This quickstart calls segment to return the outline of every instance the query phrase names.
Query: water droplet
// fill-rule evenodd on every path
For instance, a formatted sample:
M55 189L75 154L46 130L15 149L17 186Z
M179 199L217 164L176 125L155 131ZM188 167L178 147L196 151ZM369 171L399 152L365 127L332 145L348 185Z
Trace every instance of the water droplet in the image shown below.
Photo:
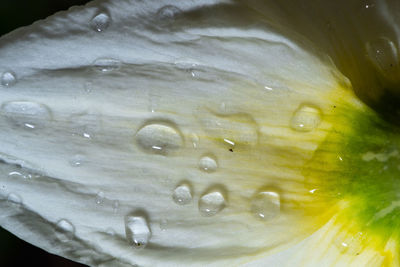
M193 148L197 149L196 148L198 147L199 141L199 137L195 134L191 134L190 137L191 143L192 141Z
M78 154L76 155L75 155L71 158L69 162L72 167L79 167L83 165L81 164L84 164L86 160L85 156Z
M113 236L115 235L115 230L109 227L109 229L108 227L105 231L108 235Z
M390 40L383 37L377 39L366 43L366 49L368 57L371 61L378 72L385 76L387 78L391 80L395 80L395 81L399 79L398 75L400 74L399 57L397 48L395 44Z
M201 197L198 204L201 215L210 217L215 215L222 210L226 206L226 202L223 194L219 191L214 191L205 194Z
M101 191L97 193L95 200L96 204L100 205L101 204L104 202L105 196L103 192Z
M125 219L125 226L126 238L129 244L133 246L135 247L133 248L144 248L148 243L151 236L151 232L146 219L142 216L127 216Z
M11 194L8 194L7 198L7 202L9 202L9 203L18 205L22 203L22 198L18 195L14 193L9 193Z
M172 197L175 203L179 205L184 205L189 204L192 200L192 195L191 190L189 185L185 184L182 184L175 188L175 189Z
M351 235L343 233L339 233L339 235L334 241L334 243L338 248L341 253L343 253L351 255L357 255L362 250L363 246L362 244L366 238L363 232L358 232L353 235Z
M82 112L84 113L79 113L71 115L69 119L69 123L71 128L72 134L72 135L82 137L90 140L94 138L96 134L100 132L102 123L100 115L93 114L86 112Z
M205 172L211 173L216 171L218 167L217 161L211 156L203 156L199 161L199 169Z
M2 75L1 80L1 84L6 87L9 87L15 84L17 80L16 75L12 72L4 72Z
M318 108L308 105L301 105L295 112L291 120L290 124L291 128L297 131L304 132L309 132L315 129L320 124L321 120L321 112Z
M148 124L141 128L136 134L136 141L139 147L148 152L156 154L166 155L177 150L181 147L183 143L183 139L179 131L173 127L167 124Z
M251 200L251 212L257 217L264 220L269 220L278 216L280 212L280 196L278 193L271 191L264 191L257 193Z
M119 70L121 66L121 62L118 60L110 58L100 58L96 60L95 60L92 65L94 69L95 70L102 73L108 73Z
M171 5L167 5L158 10L157 14L159 18L164 19L172 19L176 17L176 16L182 12L178 7Z
M105 13L101 13L97 15L92 19L90 24L91 24L92 29L93 29L98 32L101 32L108 28L110 23L110 16Z
M168 226L168 220L164 219L161 219L159 226L162 231L163 231L167 230Z
M29 129L35 129L44 128L51 120L51 113L49 108L45 105L33 102L22 101L5 102L1 107L1 113L14 125L19 127L23 127Z
M67 242L71 240L74 236L75 232L75 228L73 224L67 220L65 219L60 219L56 224L56 235L58 239L62 242Z
M259 136L258 131L258 125L252 116L244 113L224 114L217 114L205 109L199 109L195 115L207 133L221 144L230 148L240 145L253 146L257 144ZM223 108L226 108L225 104Z

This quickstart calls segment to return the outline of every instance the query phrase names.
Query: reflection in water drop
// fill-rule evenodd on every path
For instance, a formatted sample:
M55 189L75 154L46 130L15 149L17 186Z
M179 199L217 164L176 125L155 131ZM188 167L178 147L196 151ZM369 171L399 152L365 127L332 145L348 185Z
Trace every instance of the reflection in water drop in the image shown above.
M167 124L156 124L148 124L141 128L136 134L136 141L139 147L148 152L156 154L166 155L179 149L183 145L183 141L182 136L179 131L173 127Z
M262 191L257 194L252 198L251 203L251 212L257 217L264 220L269 220L278 216L280 212L280 196L278 193L271 191Z
M226 206L226 202L224 197L222 193L219 191L214 191L203 195L200 199L198 204L201 215L209 217L215 215L219 212Z
M6 87L9 87L15 84L17 81L16 75L12 72L4 72L1 77L1 84Z
M75 228L72 223L65 219L62 219L58 221L56 225L56 235L58 239L62 242L67 242L71 240L74 236L75 232Z
M108 28L110 23L110 16L104 13L101 13L97 15L92 19L90 24L91 24L92 29L93 29L98 32L101 32Z
M44 128L51 120L51 112L49 108L45 105L34 102L24 101L13 101L4 103L1 107L1 112L8 120L12 124L18 127L23 127L27 129L35 129Z
M146 219L142 216L127 216L125 219L125 226L126 238L129 244L131 245L135 248L145 248L149 241L151 236L151 232Z
M217 160L210 156L203 156L199 161L199 169L205 172L211 173L216 171L218 167Z
M301 105L294 113L291 120L290 125L292 129L301 132L309 132L315 129L320 124L321 120L321 111L316 107L315 107L308 105Z
M185 184L182 184L175 188L172 197L175 203L179 205L184 205L189 204L192 200L192 195L191 190L189 185Z

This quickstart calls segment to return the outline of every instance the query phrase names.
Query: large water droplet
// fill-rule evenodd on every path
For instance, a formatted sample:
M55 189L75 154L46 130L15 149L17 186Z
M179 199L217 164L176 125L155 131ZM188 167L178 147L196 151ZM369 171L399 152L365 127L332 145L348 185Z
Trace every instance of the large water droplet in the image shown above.
M1 107L1 113L14 125L20 127L24 127L28 129L33 129L44 128L51 120L51 113L49 108L45 105L34 102L22 101L5 102Z
M290 124L291 128L297 131L304 132L309 132L315 129L320 124L321 120L321 111L316 107L309 105L301 105L294 113L291 120Z
M100 58L96 60L95 60L92 65L94 70L95 70L102 73L108 73L119 70L121 66L121 62L118 60L110 58Z
M14 193L11 193L7 195L7 202L12 203L10 204L18 205L22 203L22 198L18 195Z
M218 166L217 162L215 158L211 156L203 156L199 161L199 169L205 172L211 173L216 171L218 167Z
M182 184L175 188L175 189L172 196L173 199L176 204L183 205L189 204L192 200L192 195L190 186L187 184Z
M199 206L199 210L202 216L213 216L215 215L223 209L226 205L226 203L224 195L219 191L212 191L214 192L209 192L205 194L199 199L199 203L198 204Z
M168 5L159 9L157 13L157 16L162 19L172 19L176 17L176 16L182 12L178 7L172 5Z
M92 29L93 29L98 32L101 32L108 28L110 23L110 16L105 13L101 13L97 15L92 19L90 24L91 24Z
M75 232L75 228L73 224L67 220L66 219L62 219L58 221L56 225L56 235L58 239L62 242L67 242L71 240L74 236Z
M280 196L278 193L271 191L262 191L257 194L252 198L251 203L251 212L257 217L264 220L269 220L276 217L280 214Z
M9 87L15 84L17 80L16 75L12 72L4 72L1 77L1 84L4 86Z
M398 80L400 72L399 63L399 58L398 51L396 46L393 42L386 38L381 37L373 41L368 42L366 45L366 49L369 60L370 59L377 71L384 75L387 78L393 80Z
M232 148L239 145L248 145L252 146L257 145L259 136L258 131L258 125L252 116L244 113L226 114L218 114L211 112L208 110L200 109L195 115L207 133L221 144Z
M151 236L151 232L146 219L142 216L127 216L125 219L125 226L126 238L129 244L135 247L136 248L143 248L147 245L149 241Z
M173 127L167 124L160 124L156 123L154 124L148 124L141 128L136 134L136 141L139 147L148 152L159 154L166 155L177 150L181 147L183 143L183 139L179 131Z

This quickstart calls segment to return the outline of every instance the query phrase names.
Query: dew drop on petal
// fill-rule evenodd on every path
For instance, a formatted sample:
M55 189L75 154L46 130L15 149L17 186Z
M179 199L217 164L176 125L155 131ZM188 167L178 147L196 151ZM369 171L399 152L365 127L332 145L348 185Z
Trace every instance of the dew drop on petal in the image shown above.
M276 217L280 214L280 209L281 205L280 200L280 196L278 193L271 191L264 191L257 193L251 200L251 212L258 218L265 220L269 220Z
M17 81L16 75L12 72L4 72L1 77L1 84L6 87L9 87L15 84Z
M309 105L301 105L294 113L291 120L290 125L292 129L301 132L309 132L315 129L320 124L321 120L321 111L316 107Z
M136 142L139 147L145 151L151 153L157 154L166 155L179 149L183 144L183 140L182 136L179 131L174 127L170 125L166 124L156 124L148 124L142 127L136 134Z
M80 154L76 154L78 155L74 155L69 161L70 165L73 167L78 167L82 166L85 162L86 160L85 156L84 156Z
M176 17L176 16L182 12L178 7L172 5L168 5L159 9L157 13L157 16L162 19L172 19Z
M7 118L9 122L15 126L19 127L23 127L27 129L34 129L43 128L50 122L52 117L50 109L45 105L34 102L24 101L13 101L4 103L1 107L1 113Z
M113 205L113 212L116 213L118 212L120 204L118 200L114 200L113 203L112 207Z
M199 161L199 169L205 172L210 173L214 172L217 170L218 166L217 162L215 158L211 156L203 156Z
M18 205L22 203L22 198L18 195L14 193L11 193L7 195L7 202L8 202L12 204L16 204Z
M96 59L93 63L92 66L95 71L102 73L108 73L119 70L121 66L121 61L117 60L118 59L106 58L98 58L100 59Z
M105 196L104 192L100 191L101 192L98 192L95 199L95 203L99 205L100 205L104 202Z
M398 79L398 76L400 72L399 63L399 59L398 50L395 44L390 40L381 36L380 38L374 40L366 43L366 47L367 55L370 60L373 64L377 71L378 71L386 77L390 79L394 80Z
M199 200L198 207L201 215L204 216L210 217L215 215L223 209L226 205L226 203L224 195L219 191L212 191L214 192L209 192L201 196Z
M105 13L101 13L97 15L92 19L90 24L91 24L92 29L98 32L101 32L108 28L110 24L110 16Z
M184 205L189 204L192 200L192 195L191 190L189 185L185 184L180 184L182 185L177 186L174 191L172 197L175 203L179 205Z
M145 248L149 241L151 236L151 232L146 219L142 216L126 216L125 219L125 226L126 238L129 244L133 246L135 248Z
M56 225L56 235L58 239L62 242L66 242L70 241L73 237L75 233L75 228L73 224L67 220L66 219L62 219L58 221Z

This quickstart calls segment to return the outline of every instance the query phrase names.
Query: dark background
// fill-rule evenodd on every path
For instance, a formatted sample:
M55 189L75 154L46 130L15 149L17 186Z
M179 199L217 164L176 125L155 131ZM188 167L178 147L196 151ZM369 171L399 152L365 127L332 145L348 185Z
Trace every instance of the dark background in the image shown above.
M53 14L58 11L65 10L74 5L82 5L88 2L87 0L1 0L0 11L0 36L5 34L19 27L30 25L36 20L43 19ZM48 253L21 240L4 230L0 226L0 266L5 267L31 266L52 267L81 267L85 266Z

